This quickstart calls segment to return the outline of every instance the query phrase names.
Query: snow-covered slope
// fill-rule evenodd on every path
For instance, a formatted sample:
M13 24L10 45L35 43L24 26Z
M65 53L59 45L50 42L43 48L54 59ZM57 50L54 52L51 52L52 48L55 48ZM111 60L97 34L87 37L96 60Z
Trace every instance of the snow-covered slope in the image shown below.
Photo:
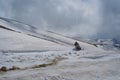
M107 52L100 52L88 51L84 50L82 51L53 51L43 52L21 53L0 53L0 66L6 66L9 70L12 66L16 66L20 68L19 70L12 70L5 72L0 72L0 80L119 80L120 78L120 55L119 53Z
M0 50L3 51L9 51L7 50L12 51L38 51L53 50L59 50L67 48L63 45L59 44L46 40L36 37L34 36L38 34L33 33L35 32L34 30L35 28L29 25L24 24L13 20L4 18L0 18Z
M15 31L26 33L29 33L27 34L34 32L35 32L36 28L30 25L26 24L22 22L21 22L11 19L0 17L0 25L4 26Z
M9 50L20 51L33 51L37 50L37 51L52 50L58 50L63 49L66 47L64 46L63 46L59 44L58 44L45 40L30 36L29 36L25 34L15 32L3 29L0 28L0 50L9 51L7 50L11 51Z
M120 55L118 50L118 52L110 51L104 51L102 48L96 47L92 45L82 41L78 41L83 50L80 51L76 51L72 50L74 46L73 45L76 40L70 38L50 31L46 31L38 32L35 30L36 28L22 23L14 20L4 18L0 18L0 80L120 80ZM7 67L7 72L5 72L1 69L4 65L4 68Z
M22 23L14 20L4 18L0 17L0 25L1 25L0 27L2 26L2 29L0 28L1 31L0 32L1 36L0 37L1 37L0 41L0 45L2 45L0 49L1 50L20 50L18 49L23 50L39 50L46 49L44 50L48 49L47 47L53 48L51 47L55 46L53 44L59 45L61 47L66 48L64 47L68 48L67 47L71 48L75 47L73 45L76 40L69 38L59 34L57 34L53 32L48 31L36 32L35 30L36 28L32 26L25 24ZM90 50L100 50L100 49L95 47L95 46L82 42L78 41L80 45L83 49ZM24 46L24 48L22 44L26 45ZM4 30L4 29L8 29L9 30ZM12 31L9 31L10 30ZM5 39L6 38L8 39ZM49 43L51 44L48 44ZM45 47L47 48L44 48ZM56 48L57 50L57 47Z

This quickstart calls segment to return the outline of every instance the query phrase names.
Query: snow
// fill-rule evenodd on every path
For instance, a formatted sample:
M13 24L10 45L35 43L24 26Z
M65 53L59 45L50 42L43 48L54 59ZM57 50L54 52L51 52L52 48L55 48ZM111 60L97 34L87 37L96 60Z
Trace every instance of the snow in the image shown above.
M8 28L22 33L23 35L23 33L26 34L36 36L38 38L43 40L44 39L45 40L59 44L70 47L71 45L73 48L73 45L76 40L72 39L68 37L66 37L62 35L58 34L48 31L35 32L35 33L30 31L31 27L31 26L24 24L11 20L5 18L4 20L4 18L0 18L0 24L3 25L3 26ZM97 48L94 46L87 43L86 43L79 41L78 41L80 45L83 49L90 50L100 50L101 52L102 49ZM4 34L8 35L6 30L6 33L2 33L0 34ZM34 41L32 39L29 40ZM18 36L17 39L19 39ZM24 38L23 36L22 40ZM42 43L44 42L39 42ZM28 28L29 27L29 30Z
M83 51L76 52L78 51L54 51L42 52L24 53L2 53L4 56L4 60L7 59L5 60L9 59L9 61L13 60L11 62L1 61L5 64L6 63L8 63L7 66L9 65L9 67L13 65L18 66L21 68L33 66L37 64L42 64L47 63L59 57L65 58L63 60L58 62L57 64L41 68L29 69L12 71L2 74L0 74L0 80L119 80L120 78L120 72L119 68L120 64L120 55L119 53L109 52L103 52L105 53L97 52L99 53Z
M65 44L73 45L75 41L79 42L79 43L82 48L83 49L91 51L89 50L95 50L99 51L100 50L101 51L103 49L97 48L94 46L90 44L83 42L72 39L58 34L51 32L47 31L45 32L40 32L40 33L45 35L50 36L54 39L56 39L61 42ZM49 37L46 38L49 39Z
M59 44L58 44L48 41L41 39L40 39L26 35L22 33L13 32L8 30L0 29L0 50L6 50L4 51L9 50L17 50L15 51L19 50L18 51L24 50L22 51L27 50L25 51L29 50L33 51L31 50L38 50L42 51L47 50L56 50L60 49L58 50L65 48L65 46L63 46Z
M120 41L117 39L113 39L115 38L111 39L96 39L98 40L89 41L90 43L98 45L96 46L105 50L114 51L119 51L120 49Z
M24 24L11 20L4 18L0 18L0 25L6 27L6 28L14 30L14 31L9 30L2 28L0 28L0 67L5 66L10 69L13 65L14 66L21 68L18 70L13 70L5 72L0 71L0 80L120 80L120 56L119 51L109 51L103 50L103 49L81 41L77 41L83 49L80 51L73 51L74 45L73 45L76 40L70 38L50 31L45 31L39 32L31 31L31 26ZM47 65L41 67L40 65Z
M35 65L45 63L50 61L51 60L55 59L55 58L64 55L59 53L63 52L62 53L65 51L47 51L45 52L33 52L29 53L31 52L25 53L27 52L21 53L1 53L3 52L0 53L1 57L0 60L1 58L0 63L0 67L5 66L9 67L9 68L15 65L16 66L18 66L22 68L31 66L37 64Z

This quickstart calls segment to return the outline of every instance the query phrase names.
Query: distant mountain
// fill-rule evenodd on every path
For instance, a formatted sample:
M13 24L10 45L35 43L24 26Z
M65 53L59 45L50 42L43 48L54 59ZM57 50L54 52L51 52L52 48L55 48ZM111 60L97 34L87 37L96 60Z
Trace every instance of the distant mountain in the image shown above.
M90 43L98 46L101 47L106 50L120 50L120 40L114 38L112 39L101 39L91 40L89 41Z

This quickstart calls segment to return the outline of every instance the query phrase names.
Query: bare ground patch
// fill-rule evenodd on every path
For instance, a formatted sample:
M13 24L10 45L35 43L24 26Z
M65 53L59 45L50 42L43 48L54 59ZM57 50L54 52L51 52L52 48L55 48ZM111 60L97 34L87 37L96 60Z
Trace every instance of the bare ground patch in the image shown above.
M60 61L65 59L67 58L61 57L56 57L56 58L46 63L42 64L35 65L30 67L21 68L16 66L12 66L11 68L6 68L8 67L4 66L0 68L0 72L4 72L18 70L23 70L32 69L46 67L55 65Z

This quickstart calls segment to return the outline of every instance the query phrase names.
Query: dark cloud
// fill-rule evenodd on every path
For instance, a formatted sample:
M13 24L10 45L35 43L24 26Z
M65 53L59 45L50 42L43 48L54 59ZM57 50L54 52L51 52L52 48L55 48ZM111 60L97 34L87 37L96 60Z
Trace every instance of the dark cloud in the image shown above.
M116 37L120 36L119 32L120 28L119 29L120 21L120 14L119 16L120 10L120 1L118 0L10 0L8 1L4 0L0 0L0 12L1 10L0 16L17 19L18 20L35 26L38 28L38 32L40 30L45 30L47 29L52 30L63 33L71 35L79 35L83 37L92 37L97 35L97 37L105 38L109 38Z
M120 30L120 0L103 0L102 2L102 6L101 6L103 10L102 13L103 11L103 23L100 29L99 30L98 36L102 38L119 38L120 40L120 32L119 34Z

